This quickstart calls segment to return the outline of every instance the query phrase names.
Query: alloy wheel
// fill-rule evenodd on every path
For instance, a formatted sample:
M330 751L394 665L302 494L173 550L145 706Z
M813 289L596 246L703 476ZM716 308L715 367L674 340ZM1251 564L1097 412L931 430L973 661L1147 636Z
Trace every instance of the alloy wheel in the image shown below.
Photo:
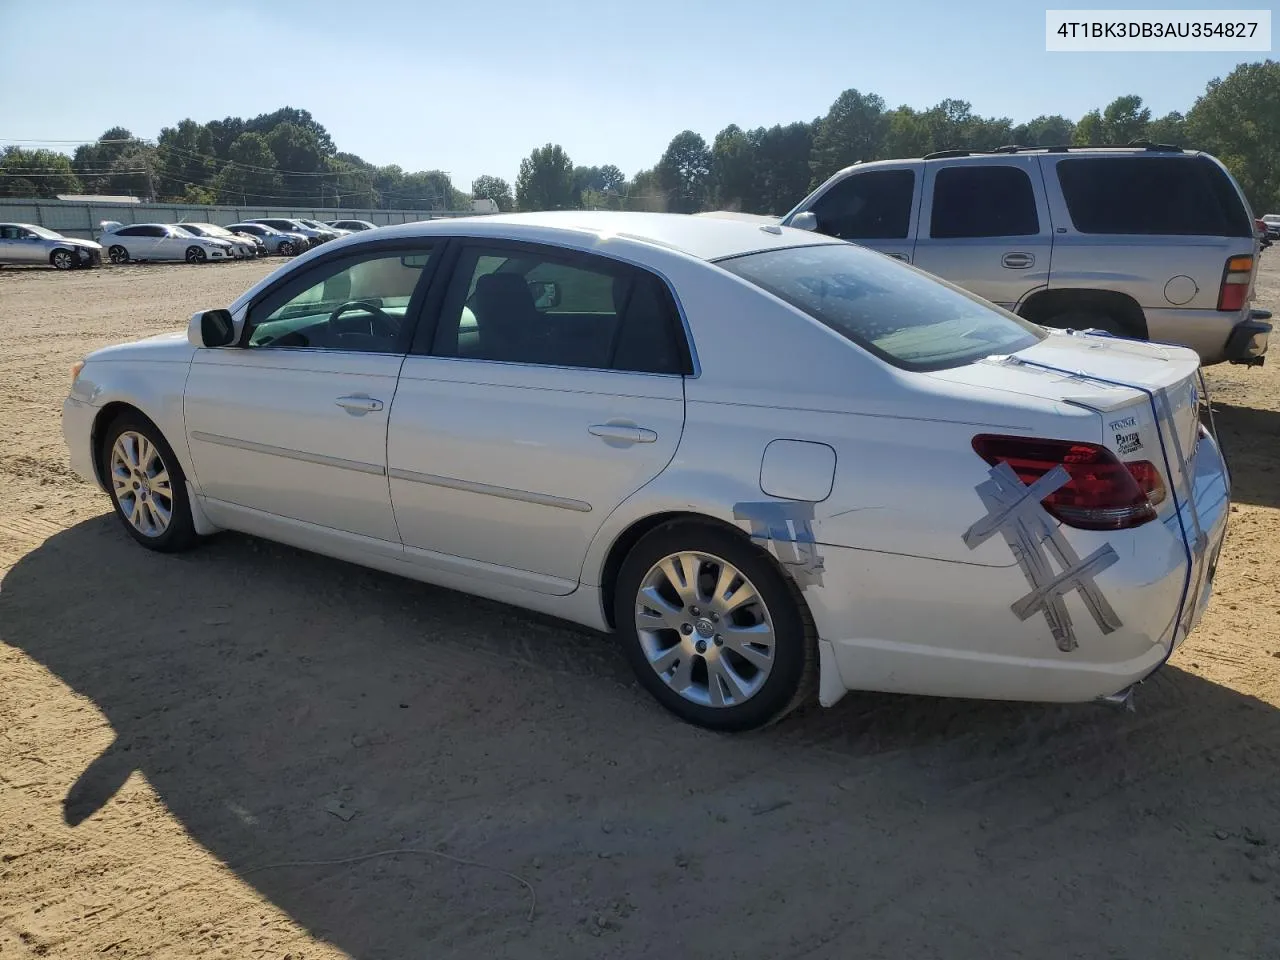
M756 586L734 565L709 553L686 551L666 556L653 565L642 580L635 601L635 623L640 644L649 665L668 687L690 702L709 707L733 707L744 703L762 689L774 666L775 638L772 616Z
M172 519L174 506L172 486L168 469L157 446L143 434L135 431L127 431L120 434L112 448L109 464L109 471L114 495L127 522L142 535L149 538L160 537L167 530Z

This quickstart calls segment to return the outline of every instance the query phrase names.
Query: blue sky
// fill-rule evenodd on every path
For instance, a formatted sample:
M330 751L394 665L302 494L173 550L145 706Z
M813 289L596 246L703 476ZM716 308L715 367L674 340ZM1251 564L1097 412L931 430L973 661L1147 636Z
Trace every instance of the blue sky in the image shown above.
M1079 116L1121 94L1138 93L1156 115L1189 108L1208 80L1267 53L1090 54L1044 52L1044 8L1124 8L1139 5L998 0L915 0L909 3L647 0L643 2L492 0L470 4L327 0L272 5L228 0L202 4L133 0L126 4L64 0L0 0L0 141L90 139L117 123L148 139L183 118L249 117L285 105L308 109L330 132L338 147L378 164L397 163L407 170L442 168L464 189L482 172L513 180L521 158L546 141L559 142L578 164L615 163L629 175L654 163L672 136L689 127L710 140L728 122L750 127L817 117L847 87L879 93L891 106L927 107L948 96L968 100L976 112L1024 120L1043 113ZM1164 7L1237 9L1251 4L1162 1Z

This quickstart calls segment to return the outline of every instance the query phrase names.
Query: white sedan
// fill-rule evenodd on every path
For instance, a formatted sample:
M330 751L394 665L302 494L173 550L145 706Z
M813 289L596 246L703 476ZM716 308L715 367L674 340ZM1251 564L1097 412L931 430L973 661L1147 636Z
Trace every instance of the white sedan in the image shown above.
M744 729L769 723L812 695L828 706L850 689L1037 701L1117 700L1161 666L1196 623L1206 605L1228 514L1229 480L1215 440L1200 424L1199 360L1191 350L1041 328L877 252L778 225L676 215L565 212L432 221L385 228L326 244L278 269L228 306L193 315L187 331L95 351L76 372L63 417L73 468L109 494L126 531L143 546L173 552L223 528L242 531L612 631L642 684L674 714L711 728Z
M212 260L231 260L234 256L232 243L218 238L197 236L176 225L166 224L124 224L107 220L100 225L103 231L98 242L106 250L109 261L114 264L126 263L132 260L141 261L184 260L189 263L202 263Z

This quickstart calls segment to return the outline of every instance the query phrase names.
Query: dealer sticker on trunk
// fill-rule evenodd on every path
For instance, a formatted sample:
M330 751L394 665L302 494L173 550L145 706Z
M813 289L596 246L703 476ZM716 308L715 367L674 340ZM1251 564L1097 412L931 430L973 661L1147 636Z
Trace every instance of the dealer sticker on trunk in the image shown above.
M1138 431L1115 434L1115 439L1117 451L1120 455L1126 455L1134 453L1142 449L1142 444Z

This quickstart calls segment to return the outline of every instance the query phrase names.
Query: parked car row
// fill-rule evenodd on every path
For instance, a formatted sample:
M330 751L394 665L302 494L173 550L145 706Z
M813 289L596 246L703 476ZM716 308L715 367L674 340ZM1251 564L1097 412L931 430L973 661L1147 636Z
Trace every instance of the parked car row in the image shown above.
M249 259L274 255L292 257L322 243L356 232L375 229L376 225L367 221L346 219L322 222L306 218L272 218L251 219L226 226L205 222L123 224L117 221L104 221L99 224L101 232L97 241L68 237L42 226L25 223L0 223L0 264L34 265L46 264L60 270L99 266L104 256L112 264L166 260L204 263L209 261Z

